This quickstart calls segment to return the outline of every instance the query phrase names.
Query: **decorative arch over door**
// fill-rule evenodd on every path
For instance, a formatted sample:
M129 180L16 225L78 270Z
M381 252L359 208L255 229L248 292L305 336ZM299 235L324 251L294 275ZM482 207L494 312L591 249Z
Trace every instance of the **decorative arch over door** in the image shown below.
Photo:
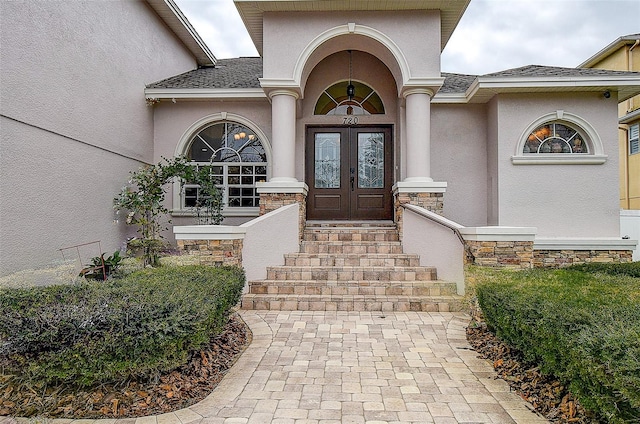
M314 115L364 115L385 114L385 108L381 98L375 90L363 82L344 80L336 83L324 90L317 100L314 110ZM353 86L354 95L351 97L347 95L349 85Z

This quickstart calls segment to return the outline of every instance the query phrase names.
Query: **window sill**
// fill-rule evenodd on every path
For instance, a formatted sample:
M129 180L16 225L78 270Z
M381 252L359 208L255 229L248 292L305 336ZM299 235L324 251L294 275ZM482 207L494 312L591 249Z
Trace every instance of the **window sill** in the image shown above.
M223 208L223 217L255 217L259 216L260 208L258 207L237 207L233 208ZM188 209L175 209L170 212L171 216L182 217L197 217L195 211Z
M514 165L597 165L604 164L607 159L607 155L568 154L536 154L534 155L512 156L511 160Z

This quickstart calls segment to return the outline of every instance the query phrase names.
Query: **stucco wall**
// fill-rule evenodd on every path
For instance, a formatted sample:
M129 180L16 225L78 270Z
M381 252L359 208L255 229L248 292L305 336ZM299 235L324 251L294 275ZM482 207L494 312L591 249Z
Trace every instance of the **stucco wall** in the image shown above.
M431 110L431 154L432 178L436 181L447 181L447 190L444 196L444 214L447 218L468 226L480 226L487 225L487 132L486 110L484 105L451 105L433 104Z
M502 95L497 99L498 117L498 131L499 225L537 227L539 237L615 237L619 236L618 185L617 104L614 98L604 99L600 92L581 94L558 94ZM603 165L513 165L511 160L524 129L538 118L559 109L578 116L587 121L597 132L601 139L607 159Z
M499 221L499 198L498 159L498 118L499 120L498 104L496 99L492 99L487 106L487 181L487 225L498 225Z
M299 13L293 18L290 13L281 13L273 12L264 14L263 34L264 38L264 77L269 78L292 78L295 65L302 51L312 40L324 31L351 23L371 27L385 34L393 40L403 53L414 77L432 76L440 76L440 17L438 11L411 11L394 13L388 12L347 12ZM356 44L347 39L335 44L335 51L356 48Z
M186 146L191 137L200 129L208 123L220 122L214 118L221 118L221 113L226 112L230 121L236 115L255 124L254 131L263 132L266 138L261 141L270 147L271 127L271 105L266 98L252 101L183 101L179 100L175 103L168 101L162 101L154 106L154 161L160 161L162 157L171 158L178 154L187 153L178 148L181 142ZM179 199L174 199L173 187L169 187L166 197L166 207L170 210L179 207ZM172 225L191 225L196 224L194 218L189 216L172 216ZM249 217L229 217L224 220L224 225L239 225L255 217ZM173 242L174 238L171 230L164 233L168 241Z
M144 92L145 84L195 68L196 62L145 2L131 0L103 2L54 2L48 1L0 2L0 70L2 81L0 85L1 130L0 183L0 275L24 268L42 266L61 258L58 247L101 239L104 251L112 251L120 247L127 229L113 224L112 200L128 177L128 172L153 159L153 111L145 105Z

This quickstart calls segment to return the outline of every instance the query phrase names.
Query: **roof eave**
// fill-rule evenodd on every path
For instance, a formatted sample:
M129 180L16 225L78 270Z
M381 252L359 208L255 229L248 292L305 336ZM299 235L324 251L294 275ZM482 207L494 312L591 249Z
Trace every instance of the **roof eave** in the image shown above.
M467 8L471 0L424 0L408 2L406 6L399 0L391 2L386 1L358 0L351 0L343 5L338 2L313 0L234 0L235 5L246 28L259 54L263 55L263 17L265 12L276 11L341 11L348 6L350 10L370 10L374 11L407 10L441 10L441 50L444 48Z
M594 92L601 91L604 95L604 91L616 92L618 96L618 103L636 95L640 94L640 78L633 76L616 76L608 78L594 77L512 77L508 78L486 77L477 77L464 93L439 93L434 96L434 103L444 104L449 103L486 103L497 94L532 92L573 92L577 91Z
M190 100L224 100L229 99L244 100L268 99L262 88L253 88L223 89L215 88L217 89L177 88L148 88L144 90L146 99L169 100L175 100L179 99Z
M581 68L591 68L598 62L602 60L613 53L620 48L626 45L633 44L637 41L640 37L636 38L628 36L620 37L579 65L576 67Z
M217 59L203 40L173 0L145 0L155 11L158 15L194 56L199 66L210 66L216 64Z
M619 123L622 124L628 124L635 121L640 119L640 109L636 109L636 110L629 112L623 116L619 118Z

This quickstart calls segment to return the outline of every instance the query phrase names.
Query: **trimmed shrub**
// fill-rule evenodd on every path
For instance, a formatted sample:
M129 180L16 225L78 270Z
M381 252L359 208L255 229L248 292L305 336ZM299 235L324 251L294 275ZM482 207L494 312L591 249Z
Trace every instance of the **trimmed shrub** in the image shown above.
M483 279L477 286L478 301L488 324L502 340L521 351L527 361L538 366L544 374L554 375L566 384L586 409L596 413L604 422L619 423L638 422L640 418L640 279L623 276L613 276L600 273L593 274L570 269L558 270L532 270L517 272L495 272L492 278Z
M201 347L222 330L233 307L239 302L245 281L243 269L228 267L216 268L200 266L184 266L140 270L123 278L99 282L84 282L79 284L26 289L0 289L0 356L10 360L21 378L29 382L68 383L86 386L101 382L117 382L132 378L153 378L186 362L189 351Z
M593 273L602 273L610 275L625 275L637 278L640 278L640 260L635 262L625 263L588 263L575 265L571 265L570 269Z

